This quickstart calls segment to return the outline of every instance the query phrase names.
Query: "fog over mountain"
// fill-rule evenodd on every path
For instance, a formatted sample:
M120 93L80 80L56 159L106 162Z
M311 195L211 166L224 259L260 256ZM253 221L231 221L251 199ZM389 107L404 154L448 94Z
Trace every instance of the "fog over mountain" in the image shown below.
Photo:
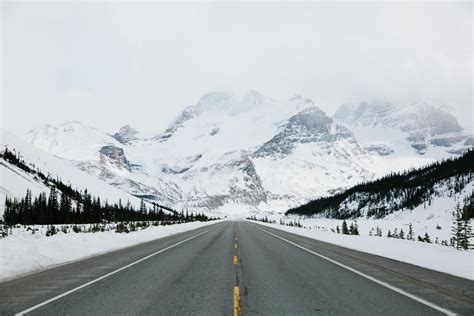
M252 88L280 100L291 98L295 93L307 96L329 115L333 114L341 104L382 99L397 103L409 103L421 99L451 106L462 127L472 127L472 3L468 2L376 3L176 3L85 3L81 2L27 3L2 2L2 116L1 125L18 134L44 125L76 120L114 134L120 127L128 125L147 133L166 128L169 122L181 112L183 106L195 104L205 91Z

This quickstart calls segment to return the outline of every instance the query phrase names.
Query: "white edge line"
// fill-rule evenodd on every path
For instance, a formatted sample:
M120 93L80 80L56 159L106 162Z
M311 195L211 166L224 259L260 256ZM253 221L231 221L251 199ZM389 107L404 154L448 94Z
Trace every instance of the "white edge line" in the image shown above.
M218 225L213 227L198 234L183 240L160 250L144 257L127 265L113 271L93 280L72 289L56 296L15 314L17 316L21 316L57 300L68 295L97 282L102 280L119 272L130 267L135 265L156 255L179 245L197 237L210 231L216 228Z
M456 314L448 310L434 304L394 286L393 286L388 283L384 282L348 266L338 262L332 259L313 251L284 238L270 232L264 229L254 226L255 228L282 240L292 245L308 252L319 257L337 265L350 271L374 282L407 297L416 301L432 308L447 315L456 315Z

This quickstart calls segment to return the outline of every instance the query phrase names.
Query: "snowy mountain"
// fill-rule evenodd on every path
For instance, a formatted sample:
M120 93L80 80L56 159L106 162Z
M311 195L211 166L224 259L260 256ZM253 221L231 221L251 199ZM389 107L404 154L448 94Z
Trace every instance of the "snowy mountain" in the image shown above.
M379 151L389 156L400 145L396 143L378 142L377 135L385 136L389 133L396 134L406 145L410 145L412 150L421 155L428 153L433 154L437 151L445 149L451 154L460 154L474 144L474 138L461 127L455 117L449 113L446 106L428 102L421 101L410 104L396 104L379 101L375 102L363 102L357 105L343 104L332 117L336 120L345 124L361 136L360 140L365 139L368 143L368 150ZM369 136L375 136L372 140ZM386 132L380 133L382 129Z
M427 104L401 106L385 103L362 103L356 106L342 106L333 117L329 116L310 99L298 95L286 101L278 101L252 90L240 92L217 92L204 94L195 105L189 106L164 130L151 137L144 137L130 126L124 126L112 136L78 122L69 122L56 126L47 126L30 132L26 137L30 143L64 160L95 178L127 193L179 209L184 208L229 214L267 211L280 212L308 201L316 196L327 196L356 184L396 171L423 165L441 158L455 155L471 145L472 137L461 128L454 117L443 109Z
M57 178L76 189L83 190L87 188L89 192L98 192L103 200L107 200L112 203L116 203L120 199L125 203L128 199L134 206L139 207L140 203L140 199L103 181L97 178L79 170L74 164L73 160L59 158L48 153L32 145L4 130L0 128L0 153L6 148L20 154L21 158L28 164L31 169L38 170L47 175L55 179ZM0 177L1 181L0 190L0 214L3 213L3 204L6 196L13 198L22 198L25 194L28 187L35 196L42 192L49 192L50 188L40 179L36 173L27 172L0 157ZM61 130L68 134L58 133L60 138L65 138L67 135L72 136L70 129L63 126L56 128L49 126L45 127L44 132L51 137L54 131ZM95 130L87 130L86 136ZM52 146L51 149L59 149L59 146ZM71 123L76 126L79 123Z

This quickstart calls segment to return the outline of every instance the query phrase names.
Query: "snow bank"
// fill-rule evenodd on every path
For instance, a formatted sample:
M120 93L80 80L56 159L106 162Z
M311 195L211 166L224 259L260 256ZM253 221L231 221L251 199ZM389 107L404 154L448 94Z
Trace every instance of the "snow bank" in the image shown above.
M112 231L92 233L73 233L65 234L61 232L51 237L46 237L43 230L33 235L25 230L15 229L12 234L0 240L0 281L5 281L26 274L50 268L57 265L116 250L149 241L217 223L218 221L196 222L163 226L152 226L142 230L125 234L119 234Z
M352 249L381 256L415 265L469 279L474 281L474 251L462 251L449 247L433 244L391 238L370 236L358 236L338 234L327 231L323 231L258 222L252 222L262 225L286 231L295 234Z

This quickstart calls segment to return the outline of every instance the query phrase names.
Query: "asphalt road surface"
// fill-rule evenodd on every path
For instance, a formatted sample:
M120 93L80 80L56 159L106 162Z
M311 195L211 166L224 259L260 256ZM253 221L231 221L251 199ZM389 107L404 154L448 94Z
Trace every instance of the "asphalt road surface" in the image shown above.
M474 282L392 260L347 249L244 221L227 221L61 266L0 284L0 315L24 313L34 315L136 315L316 315L323 314L346 315L411 315L474 314Z

